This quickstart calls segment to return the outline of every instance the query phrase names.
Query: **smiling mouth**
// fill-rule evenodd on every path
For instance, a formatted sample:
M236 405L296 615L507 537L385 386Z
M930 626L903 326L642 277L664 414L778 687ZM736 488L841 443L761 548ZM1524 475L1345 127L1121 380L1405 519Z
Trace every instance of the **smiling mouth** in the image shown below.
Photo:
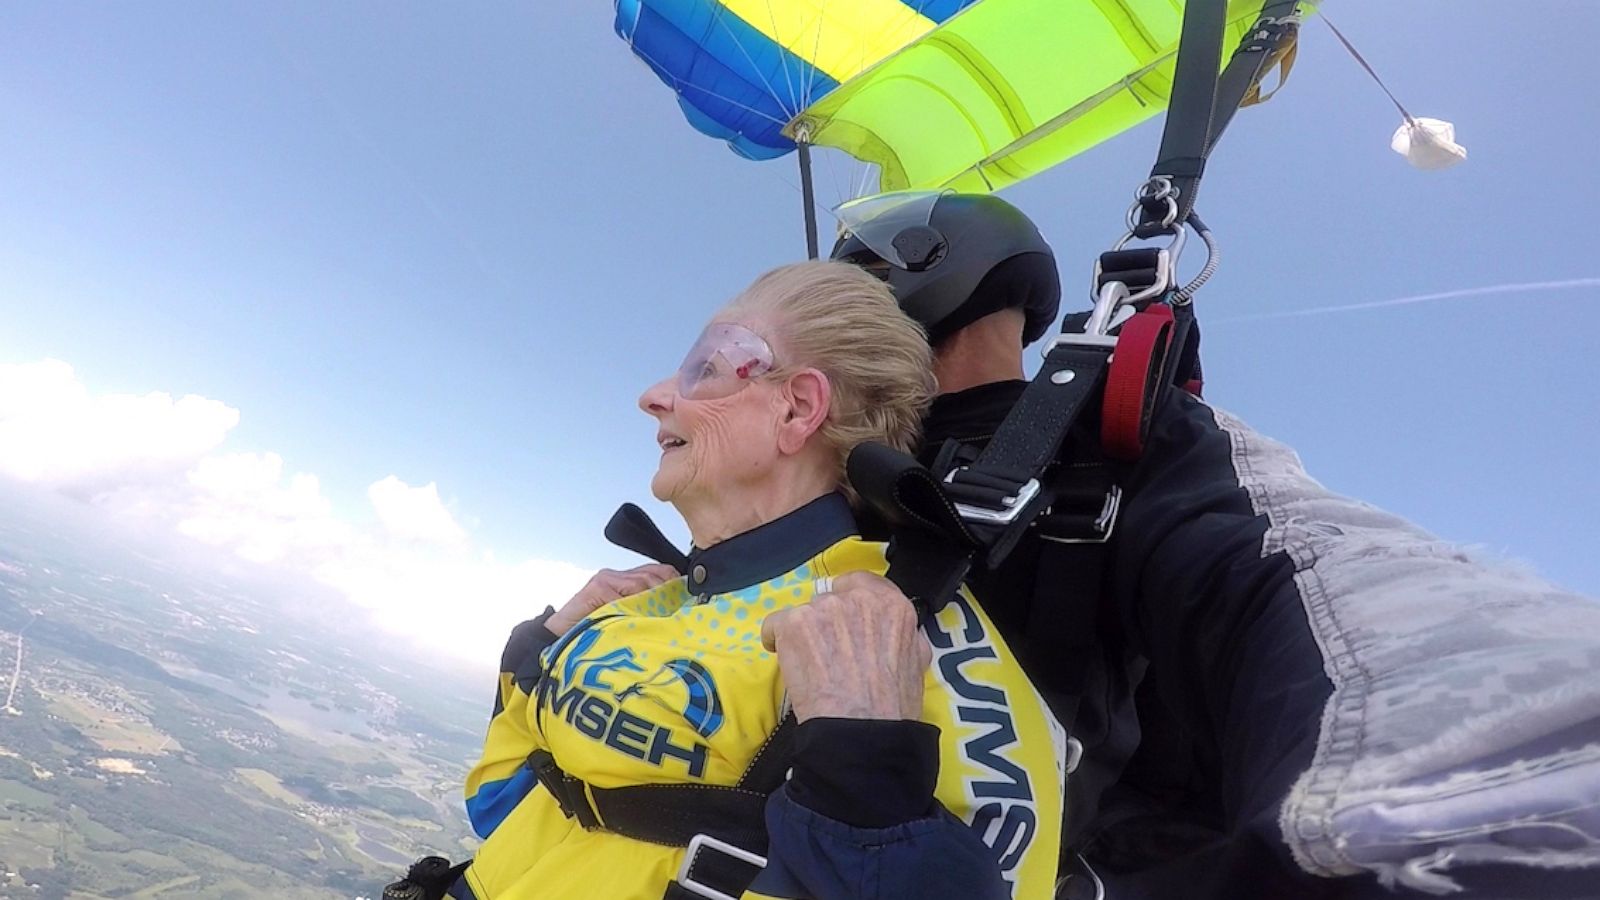
M682 439L674 437L667 437L662 439L658 442L663 452L669 452L680 448L686 446L687 442Z

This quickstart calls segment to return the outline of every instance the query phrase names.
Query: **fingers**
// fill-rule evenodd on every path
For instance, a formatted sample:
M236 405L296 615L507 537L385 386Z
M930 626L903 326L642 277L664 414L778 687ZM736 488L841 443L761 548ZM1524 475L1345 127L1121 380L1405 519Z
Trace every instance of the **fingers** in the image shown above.
M587 615L616 600L652 589L680 575L673 567L663 564L648 564L625 570L600 569L546 624L548 629L557 634L562 633Z
M916 609L891 582L869 573L854 573L834 579L829 590L816 594L808 604L775 611L762 622L762 645L775 653L796 714L803 721L813 716L857 718L914 719L921 717L924 677L932 658L932 648L920 630Z
M852 571L836 577L832 580L831 589L832 593L847 593L855 591L863 591L879 594L891 595L906 600L902 592L890 581L882 575L866 571Z
M768 652L776 651L779 631L784 625L784 621L796 610L792 609L781 609L767 615L763 621L761 629L761 639L763 646Z
M657 563L644 565L626 570L603 569L591 578L584 591L600 602L605 602L649 590L677 577L678 573L673 567Z

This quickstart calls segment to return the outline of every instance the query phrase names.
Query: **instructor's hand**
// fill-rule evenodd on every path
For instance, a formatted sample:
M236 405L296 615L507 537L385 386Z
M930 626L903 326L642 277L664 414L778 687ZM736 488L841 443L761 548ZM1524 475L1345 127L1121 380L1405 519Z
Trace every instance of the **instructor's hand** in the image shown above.
M763 645L776 653L791 703L799 721L822 717L897 720L921 718L925 672L932 659L931 647L920 632L914 607L898 588L882 576L856 571L835 578L830 592L820 593L807 605L780 610L765 618L762 629Z
M601 569L558 611L546 621L545 627L557 636L564 634L591 612L615 600L650 589L678 577L679 573L671 566L663 564L648 564L622 571Z

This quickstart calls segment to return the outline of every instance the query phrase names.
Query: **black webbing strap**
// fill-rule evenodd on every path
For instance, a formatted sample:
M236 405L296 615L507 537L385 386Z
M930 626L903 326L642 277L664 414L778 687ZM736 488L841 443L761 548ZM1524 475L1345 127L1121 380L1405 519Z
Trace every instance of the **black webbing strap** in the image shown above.
M1101 254L1096 269L1094 292L1096 296L1111 282L1118 282L1124 285L1131 294L1136 294L1154 285L1163 278L1160 262L1161 249L1156 247L1138 247L1111 251ZM1072 330L1082 331L1089 317L1089 313L1083 313ZM1067 331L1067 322L1062 329Z
M764 811L767 794L738 787L682 783L633 785L613 788L596 787L563 771L548 751L540 749L529 756L529 765L564 812L587 830L602 830L665 846L684 847L698 834L707 834L741 847L765 847Z
M1236 113L1251 97L1270 70L1294 44L1298 36L1301 0L1267 0L1257 21L1246 35L1218 79L1211 129L1205 146L1209 154ZM1283 77L1287 78L1290 62L1284 61Z
M716 897L740 898L763 867L730 853L721 851L713 845L703 847L698 845L691 848L692 856L687 858L682 881L676 879L670 882L663 894L663 900L711 900ZM758 855L765 854L764 848Z
M1146 239L1182 226L1193 206L1208 154L1226 21L1226 0L1187 0L1184 5L1179 47L1175 63L1172 92L1156 163L1151 172L1151 179L1166 179L1176 190L1176 211L1165 202L1165 197L1142 198L1136 236Z
M1257 22L1231 59L1226 71L1221 71L1222 44L1226 28L1227 0L1186 0L1172 92L1157 161L1151 172L1151 180L1163 179L1176 189L1170 205L1166 195L1141 195L1139 216L1133 235L1145 240L1181 227L1193 210L1209 153L1241 103L1271 67L1283 42L1294 38L1299 0L1266 0Z
M1040 370L1027 387L979 458L978 464L984 468L1005 469L1040 472L1055 459L1067 432L1090 398L1098 396L1111 347L1059 344L1049 352Z
M675 881L669 884L664 900L705 897L704 886L734 898L742 894L761 867L717 848L717 841L761 857L766 853L765 805L769 795L784 783L793 758L796 720L792 712L785 714L735 786L682 783L638 785L610 788L597 787L565 772L546 749L535 750L526 763L565 814L586 829L606 831L660 845L691 848L692 855L685 860L689 887Z
M884 576L896 585L918 609L920 617L937 613L956 593L970 569L972 556L979 544L935 476L911 456L883 445L869 442L857 446L847 458L847 477L870 512L889 529L890 539L887 555L889 566Z
M767 797L783 783L793 755L795 718L792 712L786 714L755 756L736 786L683 783L636 785L613 788L595 787L565 772L547 750L535 750L527 763L564 812L585 828L605 830L651 843L683 847L697 834L709 834L721 840L760 852L765 848L764 808Z
M965 523L986 547L985 565L996 569L1041 511L1053 506L1053 491L1043 474L1056 460L1066 436L1079 416L1101 395L1112 347L1058 342L1047 355L1043 365L974 463L950 470L944 491L955 501Z

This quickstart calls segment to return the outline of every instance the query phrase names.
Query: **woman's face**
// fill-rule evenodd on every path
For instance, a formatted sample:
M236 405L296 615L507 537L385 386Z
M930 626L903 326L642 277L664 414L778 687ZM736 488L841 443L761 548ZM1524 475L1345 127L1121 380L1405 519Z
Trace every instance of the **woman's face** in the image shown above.
M650 488L657 499L679 506L709 496L738 497L740 487L758 484L770 476L779 455L778 432L788 406L779 381L763 378L775 365L770 347L760 335L759 324L730 317L713 320L690 351L676 375L647 389L638 401L641 409L657 420L661 458Z

